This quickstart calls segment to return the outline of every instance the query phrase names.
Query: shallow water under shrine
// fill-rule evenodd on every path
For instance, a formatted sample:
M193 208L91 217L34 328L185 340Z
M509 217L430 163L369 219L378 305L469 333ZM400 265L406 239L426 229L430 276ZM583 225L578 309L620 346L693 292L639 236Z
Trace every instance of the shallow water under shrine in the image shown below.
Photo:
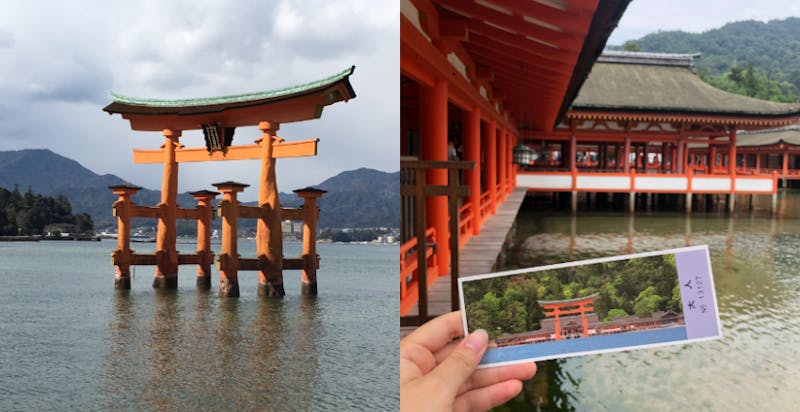
M724 338L714 341L581 357L558 361L540 362L538 375L526 385L521 395L497 410L531 410L531 406L538 406L540 410L749 410L790 410L800 407L800 341L799 337L800 285L800 247L799 192L781 192L784 217L770 217L768 203L752 212L739 212L731 218L724 213L694 213L688 218L681 212L638 213L633 217L622 211L581 211L574 218L568 212L548 210L549 203L526 201L517 217L515 235L499 268L503 270L589 258L704 244L709 246Z

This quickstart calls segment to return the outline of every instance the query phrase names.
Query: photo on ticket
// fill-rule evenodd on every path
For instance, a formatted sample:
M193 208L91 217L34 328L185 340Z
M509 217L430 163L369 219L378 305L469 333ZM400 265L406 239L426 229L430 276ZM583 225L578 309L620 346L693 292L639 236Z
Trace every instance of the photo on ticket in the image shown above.
M721 333L708 248L704 245L692 247L588 260L459 278L459 289L463 325L466 334L481 328L489 333L490 346L480 363L482 367L658 346L719 338Z

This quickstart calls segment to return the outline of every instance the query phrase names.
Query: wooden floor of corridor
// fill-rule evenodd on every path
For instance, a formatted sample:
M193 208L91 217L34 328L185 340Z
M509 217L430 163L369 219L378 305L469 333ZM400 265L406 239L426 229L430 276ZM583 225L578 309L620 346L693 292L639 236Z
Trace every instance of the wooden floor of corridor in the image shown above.
M527 192L525 188L517 188L507 196L506 201L499 205L496 214L489 217L483 226L479 235L473 236L461 250L459 259L460 277L482 274L491 273L508 235ZM440 315L451 311L450 277L444 276L436 279L428 290L428 308L430 315ZM415 327L402 327L400 334L402 338L412 331ZM409 311L408 315L417 315L417 310L416 306Z

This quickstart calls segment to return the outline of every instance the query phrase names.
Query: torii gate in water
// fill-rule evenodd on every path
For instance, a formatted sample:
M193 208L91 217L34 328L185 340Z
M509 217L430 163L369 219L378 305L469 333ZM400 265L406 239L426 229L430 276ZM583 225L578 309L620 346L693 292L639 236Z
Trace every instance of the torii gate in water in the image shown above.
M119 196L113 207L118 223L118 247L112 254L112 264L116 266L115 288L130 289L130 265L156 265L153 288L176 289L178 284L178 266L182 264L198 264L198 288L210 288L210 266L214 257L210 247L210 222L213 217L212 200L220 193L206 190L191 193L199 202L195 209L179 208L177 204L178 163L190 162L259 159L261 163L258 206L240 206L235 195L248 186L231 181L214 184L223 195L218 214L223 218L220 256L217 260L220 273L220 296L239 296L238 270L258 270L258 295L284 296L282 269L302 269L302 294L317 295L316 277L319 261L315 247L316 225L318 214L316 201L325 191L309 188L294 191L305 200L299 209L280 208L275 168L276 158L316 156L318 139L287 142L276 135L280 124L319 118L325 106L356 97L348 78L355 69L351 68L312 83L266 92L210 98L177 100L138 99L112 94L114 101L103 109L110 114L119 114L130 122L132 131L161 131L165 143L157 150L134 150L134 163L162 163L164 167L160 203L154 207L136 206L130 197L142 188L124 185L111 187L112 192ZM158 218L155 254L136 254L130 247L130 221L132 217ZM283 259L281 219L304 220L303 253L301 259ZM237 221L239 217L257 219L257 257L252 259L239 258L237 247ZM178 255L176 247L176 219L189 219L198 221L198 246L196 255ZM253 144L233 145L234 128L257 125L263 134ZM203 130L206 147L187 148L178 141L183 130Z

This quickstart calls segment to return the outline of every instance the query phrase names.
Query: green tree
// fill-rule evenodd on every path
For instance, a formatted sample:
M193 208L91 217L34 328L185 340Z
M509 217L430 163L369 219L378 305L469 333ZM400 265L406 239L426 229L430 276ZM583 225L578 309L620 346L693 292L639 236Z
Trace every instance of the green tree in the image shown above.
M624 310L617 308L615 308L608 311L608 314L604 321L612 321L616 319L621 317L628 316L628 312L627 314Z
M641 317L649 317L654 311L659 310L661 304L664 299L656 294L654 286L649 286L638 295L633 305L633 310L635 315Z

